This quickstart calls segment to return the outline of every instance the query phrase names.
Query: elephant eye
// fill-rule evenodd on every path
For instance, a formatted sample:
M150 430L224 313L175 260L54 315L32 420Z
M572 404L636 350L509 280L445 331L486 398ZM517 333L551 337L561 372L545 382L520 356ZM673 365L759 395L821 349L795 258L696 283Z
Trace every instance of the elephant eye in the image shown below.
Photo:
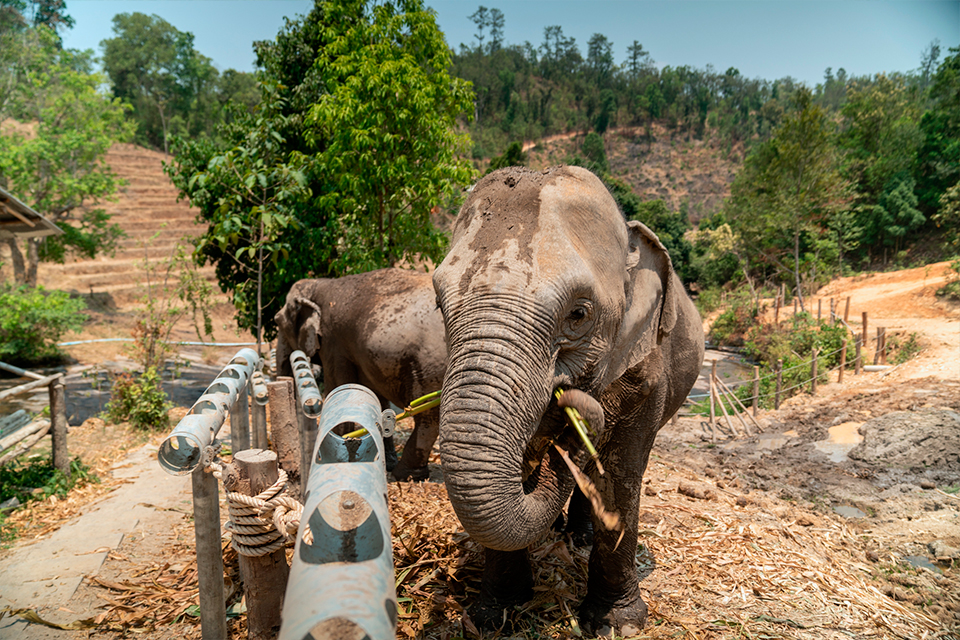
M592 325L591 319L593 318L593 303L588 299L582 298L577 300L567 314L562 332L563 338L568 341L576 340L587 332Z

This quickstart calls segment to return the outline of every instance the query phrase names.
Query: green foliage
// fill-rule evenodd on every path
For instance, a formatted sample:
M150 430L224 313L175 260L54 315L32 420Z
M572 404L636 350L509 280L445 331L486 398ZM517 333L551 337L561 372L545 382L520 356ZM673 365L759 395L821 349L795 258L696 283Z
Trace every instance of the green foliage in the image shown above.
M831 214L843 208L849 196L849 183L842 177L834 140L833 126L825 111L813 103L810 90L800 89L793 95L799 111L784 118L771 140L758 146L747 158L743 170L737 175L731 188L731 197L725 204L725 214L730 223L739 252L748 259L748 268L757 276L791 282L802 299L802 284L817 281L817 274L829 267L819 254L825 245L817 244L829 223Z
M492 172L498 169L513 166L522 166L526 164L527 160L527 154L523 152L523 146L521 142L514 141L510 144L501 156L497 156L492 158L486 173Z
M329 43L318 55L315 66L327 90L310 110L311 137L324 143L314 156L318 170L328 177L327 189L315 193L314 205L329 211L332 236L346 240L335 253L327 252L337 273L373 270L420 256L437 261L443 256L446 239L429 221L432 208L473 178L471 168L461 157L468 150L469 138L456 132L456 118L472 106L472 95L468 83L449 76L450 54L432 12L419 0L400 0L394 3L369 3L364 0L341 0L317 3L325 18L321 27Z
M140 430L159 431L169 428L169 419L168 412L173 406L162 386L162 380L156 368L150 367L137 377L130 374L121 374L115 378L111 387L111 397L105 409L106 419L113 423L127 421Z
M917 154L915 168L918 194L921 208L930 213L937 210L941 196L946 190L960 181L960 48L955 47L949 50L952 55L947 56L938 68L929 92L932 107L921 117L920 126L923 140Z
M266 339L274 334L273 318L291 285L299 279L364 271L422 257L437 261L442 257L446 238L430 224L430 211L453 200L474 176L468 162L463 159L469 140L456 129L456 118L472 105L469 85L448 75L450 56L432 13L418 0L377 3L354 0L317 2L308 17L288 22L275 41L257 43L261 102L254 115L240 113L219 131L218 142L179 140L175 146L175 161L168 171L183 195L189 197L209 226L198 247L198 260L216 263L220 288L231 293L241 327L255 330L261 317Z
M896 365L902 364L914 357L921 352L922 348L918 332L910 332L909 334L897 333L892 333L886 340L886 345L887 357Z
M68 250L89 257L101 252L112 253L122 232L97 205L111 199L122 183L104 162L106 153L114 142L129 138L130 128L124 121L125 109L119 100L111 99L99 92L106 79L102 75L89 72L90 54L58 49L55 35L44 27L38 27L25 38L14 42L0 41L1 45L26 46L29 53L22 53L15 88L6 98L8 109L22 119L37 122L34 136L15 131L0 137L0 184L53 222L65 228L65 235L9 242L16 282L36 285L37 262L41 259L62 261Z
M940 210L931 217L941 235L944 249L954 255L960 255L960 181L942 194L940 198Z
M952 261L950 265L950 272L944 286L937 290L937 296L943 297L957 301L960 301L960 258Z
M77 457L71 460L69 477L54 467L50 456L35 456L17 459L0 468L0 502L15 497L22 503L34 500L44 500L53 495L63 499L72 488L92 483L99 483L99 478Z
M716 318L711 327L708 337L712 342L722 345L743 345L743 339L748 330L756 325L759 309L754 299L747 291L741 289L732 293L726 300L726 309Z
M47 291L41 287L36 288L0 286L0 360L14 364L25 365L43 364L60 360L63 355L57 344L63 334L72 330L79 330L87 316L81 312L87 307L82 299L71 297L64 291Z
M839 323L819 322L808 313L798 313L789 320L778 325L757 325L748 330L744 340L745 354L761 365L761 396L767 396L762 401L764 406L771 406L773 402L772 395L775 390L775 374L778 360L782 361L783 370L782 379L783 399L807 390L812 374L812 357L814 348L818 353L818 381L827 382L827 371L839 364L841 347L844 340L848 338L848 331Z
M193 33L180 31L158 16L136 12L118 14L112 19L115 37L101 41L104 68L112 83L115 96L133 105L138 142L168 151L171 136L213 137L217 125L231 113L223 108L233 101L249 111L257 103L257 96L253 75L229 69L221 76L210 60L195 50Z

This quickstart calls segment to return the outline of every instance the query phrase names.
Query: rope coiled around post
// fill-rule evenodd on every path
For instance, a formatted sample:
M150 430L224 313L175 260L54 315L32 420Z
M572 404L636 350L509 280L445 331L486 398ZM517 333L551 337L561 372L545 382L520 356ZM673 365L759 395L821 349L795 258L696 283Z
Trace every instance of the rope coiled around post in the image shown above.
M229 519L224 525L224 529L232 534L231 546L241 555L257 557L269 554L294 542L304 506L284 492L288 476L284 470L278 469L278 480L272 485L256 496L250 496L237 492L226 492L228 505ZM222 466L213 461L207 468L216 477L222 480Z

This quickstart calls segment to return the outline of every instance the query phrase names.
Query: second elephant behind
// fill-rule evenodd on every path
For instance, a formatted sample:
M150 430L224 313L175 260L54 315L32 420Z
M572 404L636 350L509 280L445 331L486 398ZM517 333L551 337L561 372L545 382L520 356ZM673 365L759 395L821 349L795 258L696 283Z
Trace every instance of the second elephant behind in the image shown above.
M275 317L279 331L277 354L280 375L290 375L289 354L298 349L321 365L324 390L328 392L343 384L362 384L377 394L383 407L388 401L402 408L415 399L441 388L446 366L445 329L436 302L431 275L409 270L390 268L338 278L305 279L294 284L281 311ZM437 437L439 426L438 410L431 410L414 417L415 428L392 475L399 479L425 479L430 474L427 466L431 449Z

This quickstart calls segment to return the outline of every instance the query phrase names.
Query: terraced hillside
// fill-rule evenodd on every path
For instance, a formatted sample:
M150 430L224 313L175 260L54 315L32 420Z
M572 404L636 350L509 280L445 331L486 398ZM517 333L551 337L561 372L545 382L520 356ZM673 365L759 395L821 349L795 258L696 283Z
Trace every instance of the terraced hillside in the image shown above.
M107 293L119 310L132 305L140 295L139 288L144 280L144 259L157 260L169 257L182 237L198 235L203 229L196 221L196 214L186 201L177 201L177 191L162 169L164 154L130 144L115 144L107 155L107 161L119 177L127 181L127 186L120 191L117 201L106 203L104 208L127 235L114 255L85 259L68 258L64 265L42 263L38 275L39 285L70 291L103 300ZM214 266L203 267L202 273L213 283Z

